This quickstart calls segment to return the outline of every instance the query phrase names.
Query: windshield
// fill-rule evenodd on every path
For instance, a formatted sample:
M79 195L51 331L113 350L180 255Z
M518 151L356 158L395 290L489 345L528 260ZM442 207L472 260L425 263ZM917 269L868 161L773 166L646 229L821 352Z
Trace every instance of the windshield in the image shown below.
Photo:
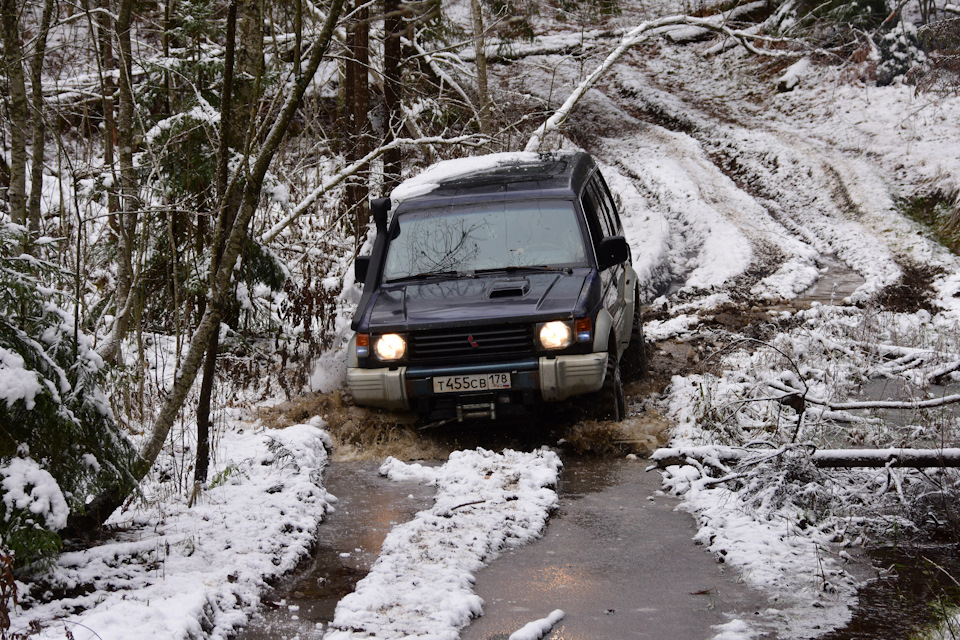
M488 202L470 205L405 213L399 216L399 232L390 240L383 279L389 281L436 273L460 273L530 266L570 267L586 265L586 257L583 240L572 201L563 200L529 201L519 202Z

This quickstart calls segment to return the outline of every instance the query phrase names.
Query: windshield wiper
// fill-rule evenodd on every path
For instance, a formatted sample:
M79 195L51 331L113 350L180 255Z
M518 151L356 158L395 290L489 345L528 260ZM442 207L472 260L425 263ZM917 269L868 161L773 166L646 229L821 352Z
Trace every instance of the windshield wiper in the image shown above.
M390 281L411 280L420 280L439 277L460 276L460 272L454 271L428 271L426 272L422 272L417 274L395 279Z
M560 267L545 265L517 265L515 266L507 266L477 270L476 273L487 273L503 271L510 273L529 271L564 272L570 274L574 273L572 267Z

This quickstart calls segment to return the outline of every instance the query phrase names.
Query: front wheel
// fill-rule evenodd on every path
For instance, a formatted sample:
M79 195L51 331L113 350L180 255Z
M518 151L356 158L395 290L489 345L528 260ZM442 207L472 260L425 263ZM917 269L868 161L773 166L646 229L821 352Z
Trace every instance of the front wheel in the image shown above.
M607 360L606 371L603 386L598 393L597 418L619 422L626 416L626 409L624 393L619 361L615 353L610 353Z
M622 357L622 366L624 375L629 382L642 379L647 375L647 363L641 311L639 303L639 290L637 292L631 330L631 338L629 344Z

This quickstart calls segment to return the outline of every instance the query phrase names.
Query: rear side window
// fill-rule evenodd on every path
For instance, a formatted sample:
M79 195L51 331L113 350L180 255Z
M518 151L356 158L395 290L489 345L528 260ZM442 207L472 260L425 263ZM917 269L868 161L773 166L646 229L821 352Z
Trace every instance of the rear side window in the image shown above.
M587 188L593 192L593 196L598 206L598 210L602 218L601 222L606 236L621 235L621 227L618 215L606 184L599 171L594 173Z

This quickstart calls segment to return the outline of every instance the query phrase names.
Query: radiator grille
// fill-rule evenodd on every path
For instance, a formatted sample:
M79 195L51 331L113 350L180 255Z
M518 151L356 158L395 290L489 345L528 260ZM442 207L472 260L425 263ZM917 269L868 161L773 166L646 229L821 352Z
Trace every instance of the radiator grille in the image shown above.
M455 328L416 332L411 335L410 354L410 363L443 362L457 362L467 360L485 360L491 357L504 356L512 358L533 355L535 352L532 325L507 325L492 327Z

